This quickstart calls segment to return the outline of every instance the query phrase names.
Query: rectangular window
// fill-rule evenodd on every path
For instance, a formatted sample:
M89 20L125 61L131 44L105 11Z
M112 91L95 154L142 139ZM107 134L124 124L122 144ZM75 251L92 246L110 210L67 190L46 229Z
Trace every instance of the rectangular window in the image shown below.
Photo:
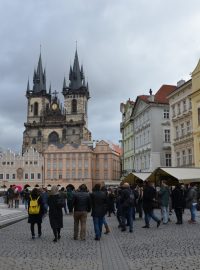
M189 121L186 122L187 129L187 133L190 133L191 131L191 122Z
M66 173L66 178L69 179L70 179L70 172L68 170Z
M181 125L181 136L184 136L185 134L185 126L183 122Z
M55 159L53 162L53 169L56 170L57 168L57 163Z
M53 171L53 179L57 179L57 172L55 171Z
M178 103L177 107L178 105L178 115L181 114L181 110L180 103Z
M175 113L175 106L172 106L172 115L174 118L176 114Z
M0 179L3 179L3 174L0 174Z
M81 169L82 167L82 160L80 158L78 161L78 168Z
M6 174L6 179L9 180L9 174Z
M47 160L47 169L49 169L50 171L51 167L51 161L49 160Z
M27 181L28 177L28 173L25 173L25 178Z
M39 172L37 175L38 179L41 179L41 174Z
M164 130L164 142L170 142L170 130Z
M63 173L59 172L59 179L62 179L62 174Z
M76 178L75 177L75 170L73 170L72 173L72 179Z
M62 160L59 160L59 168L61 171L63 167L63 163Z
M6 165L6 162L2 162L2 165Z
M34 173L31 173L31 179L34 179Z
M51 171L47 171L47 178L50 179L51 179Z
M84 173L84 177L85 179L88 178L88 170L85 170Z
M183 100L183 111L186 111L187 110L186 105L186 100Z
M34 165L37 165L39 163L36 161L34 161Z
M104 171L104 180L108 180L108 172L106 171Z
M72 162L72 168L75 169L76 167L76 160L73 159Z
M26 161L25 164L28 165L28 161Z
M13 163L15 162L11 162L11 165L15 164Z
M78 178L81 179L82 177L82 171L80 169L78 172Z
M180 164L180 152L177 152L176 155L177 165L179 168Z
M192 160L192 150L190 149L188 149L188 164L191 165L193 161Z
M180 127L176 126L176 139L179 138L179 128Z
M10 165L10 162L7 162L7 165Z
M192 107L191 97L189 100L189 109L193 108Z
M99 179L99 171L96 171L96 179Z
M13 174L12 177L13 181L15 178L15 174Z
M182 157L183 165L186 165L186 151L184 149L182 152Z
M171 167L171 154L165 154L166 167Z
M70 160L66 160L66 168L68 168L69 170L70 166Z
M164 109L164 119L169 119L169 109Z

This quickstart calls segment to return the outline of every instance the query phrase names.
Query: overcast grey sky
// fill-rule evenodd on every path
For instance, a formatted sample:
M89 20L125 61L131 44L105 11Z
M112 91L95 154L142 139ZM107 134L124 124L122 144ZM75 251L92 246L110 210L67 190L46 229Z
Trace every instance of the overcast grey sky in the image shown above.
M46 68L48 86L51 81L52 89L61 92L64 75L68 78L69 66L73 62L75 49L75 41L78 40L78 48L79 60L84 66L85 75L89 82L91 98L89 102L89 128L92 132L94 139L107 139L116 142L121 138L119 128L121 119L120 110L120 103L125 102L128 98L135 99L137 95L148 94L150 87L155 93L162 84L176 84L179 79L190 79L190 74L195 67L200 56L200 0L185 1L181 0L136 0L4 0L0 0L0 89L1 93L0 106L0 146L20 151L26 116L27 102L25 95L28 76L32 85L33 70L37 65L41 43L43 64Z

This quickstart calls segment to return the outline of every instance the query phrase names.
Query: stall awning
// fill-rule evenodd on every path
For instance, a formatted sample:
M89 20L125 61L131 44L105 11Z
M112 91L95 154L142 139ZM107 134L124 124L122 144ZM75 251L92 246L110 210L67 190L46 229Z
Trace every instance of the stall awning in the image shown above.
M158 168L152 172L152 173L149 177L149 179L153 180L153 178L157 175L161 176L164 180L164 177L165 175L170 176L177 179L180 183L184 183L187 184L193 182L200 182L200 168L186 168L168 167L160 167Z
M132 174L137 178L143 181L147 180L147 179L151 174L152 173L146 172L137 173L135 172L130 173Z

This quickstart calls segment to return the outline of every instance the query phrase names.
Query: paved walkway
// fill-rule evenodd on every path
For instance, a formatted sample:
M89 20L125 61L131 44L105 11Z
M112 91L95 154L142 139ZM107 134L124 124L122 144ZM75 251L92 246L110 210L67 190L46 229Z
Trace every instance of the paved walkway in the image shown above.
M0 203L0 228L5 226L9 224L22 219L26 217L27 217L27 211L25 209L24 205L20 205L19 208L8 208L8 205L3 203Z
M123 233L117 228L117 223L115 217L107 218L112 231L109 235L103 235L101 241L94 241L94 236L91 216L88 220L87 241L73 240L73 220L72 216L64 216L64 227L60 241L56 243L52 243L53 237L49 224L48 216L44 220L42 229L43 233L41 239L37 238L32 241L29 228L26 220L11 225L0 230L1 247L0 250L0 269L5 270L33 270L37 269L44 270L48 269L57 270L65 269L68 270L120 270L164 270L168 269L173 270L200 270L200 217L198 217L199 223L192 226L186 222L181 226L175 224L174 217L169 225L162 225L157 230L156 225L152 220L151 229L142 229L143 221L137 220L134 224L134 233L127 232ZM185 219L189 216L186 214Z

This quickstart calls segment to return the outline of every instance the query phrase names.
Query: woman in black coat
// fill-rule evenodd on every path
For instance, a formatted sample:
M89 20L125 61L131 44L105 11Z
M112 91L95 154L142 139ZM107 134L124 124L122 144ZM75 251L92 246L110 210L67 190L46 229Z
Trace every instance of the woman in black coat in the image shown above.
M63 228L63 215L62 208L63 206L61 200L62 199L59 194L57 186L52 186L51 191L51 192L48 198L49 212L49 218L51 227L55 238L54 238L53 242L56 242L61 238L60 233L61 228Z
M28 224L29 222L31 226L30 227L31 229L32 239L35 239L35 234L34 227L35 223L37 224L38 228L38 237L41 237L41 231L42 217L44 213L44 210L42 198L41 198L39 190L36 188L34 188L31 193L28 202L28 215L29 213L28 220ZM36 200L38 199L38 204L40 207L39 214L29 214L30 203L31 199Z
M172 207L174 208L177 220L176 224L180 225L181 224L183 223L182 217L184 208L185 201L184 198L184 190L182 189L180 184L178 183L175 188L172 192Z

